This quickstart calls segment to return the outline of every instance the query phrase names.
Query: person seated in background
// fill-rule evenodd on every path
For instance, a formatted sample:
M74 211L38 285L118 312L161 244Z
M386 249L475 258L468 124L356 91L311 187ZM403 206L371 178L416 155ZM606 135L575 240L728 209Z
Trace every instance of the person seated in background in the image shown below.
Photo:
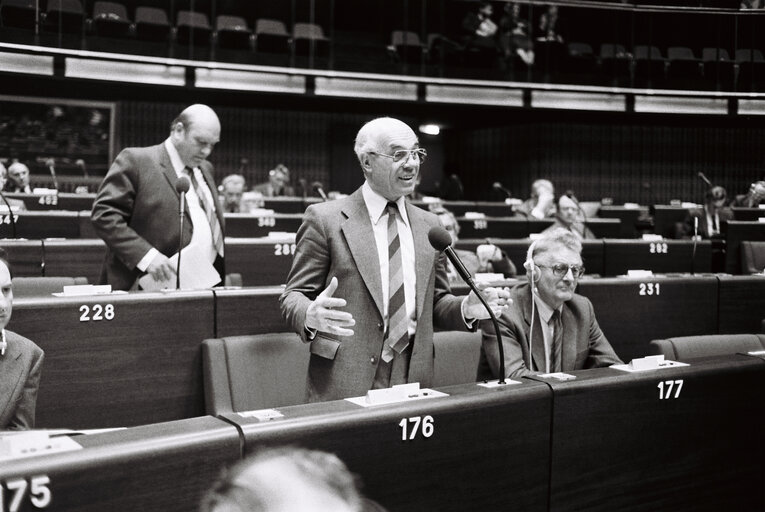
M505 253L497 246L489 243L479 245L474 252L456 248L460 227L453 213L439 204L430 206L429 210L437 215L441 223L451 236L455 252L462 261L466 269L473 275L477 273L500 273L507 277L514 277L517 272L515 266ZM461 278L449 261L447 265L447 273L450 283L460 282Z
M32 190L30 184L30 171L26 165L18 161L11 164L8 168L8 180L5 186L5 191L11 192L32 194Z
M244 205L242 200L245 187L245 178L238 174L232 174L227 176L222 180L220 188L221 192L220 201L223 207L223 211L229 213L246 213L250 210Z
M295 512L326 511L341 512L384 511L382 507L362 497L356 479L337 456L322 451L291 447L263 449L226 470L202 499L200 512Z
M3 202L0 202L0 212L9 208L12 210L21 211L27 210L26 206L23 200L14 198L4 198ZM0 162L0 190L4 190L7 182L7 177L8 175L6 167Z
M575 293L576 286L584 271L581 255L582 247L580 239L569 231L558 229L547 233L532 243L528 251L525 266L528 282L510 289L511 305L498 320L504 351L505 377L514 378L534 374L603 367L622 363L602 332L595 317L593 306L589 299ZM477 377L480 381L499 377L499 355L496 332L492 321L481 321L482 348Z
M13 293L11 268L4 250L0 249L0 414L0 429L17 430L33 429L35 425L36 402L44 356L43 350L30 340L5 329L12 316Z
M253 187L253 191L259 193L264 197L295 196L293 188L289 185L290 177L288 168L281 163L273 169L269 171L269 181L257 185Z
M679 236L685 238L696 237L706 239L717 238L721 236L721 223L733 220L733 213L731 209L725 206L727 195L726 190L720 186L713 186L707 190L703 207L689 210L680 228Z
M462 27L466 35L464 39L466 47L494 53L498 52L498 25L492 20L493 10L493 5L489 2L483 1L479 3L477 12L470 11L464 17L462 23Z
M533 182L531 189L531 196L514 210L527 218L531 217L539 219L554 217L556 212L554 198L554 187L551 181L544 179L538 179Z
M596 237L592 231L584 224L583 213L576 199L573 195L565 194L558 199L557 210L554 223L543 231L543 234L548 233L556 229L564 229L569 231L581 239L595 239Z
M505 3L504 10L504 14L500 22L501 33L500 42L506 59L511 59L516 54L524 63L530 66L534 64L535 57L534 50L534 44L529 34L529 24L521 15L521 4L514 2Z
M756 181L751 184L750 188L746 194L738 195L735 198L730 204L731 207L744 207L755 208L765 201L765 181Z

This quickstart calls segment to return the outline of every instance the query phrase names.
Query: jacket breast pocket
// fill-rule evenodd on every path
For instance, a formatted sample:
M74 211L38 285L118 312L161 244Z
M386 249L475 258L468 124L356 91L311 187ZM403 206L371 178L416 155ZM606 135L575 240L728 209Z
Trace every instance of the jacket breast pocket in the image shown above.
M338 349L340 345L340 342L334 339L329 338L321 334L317 334L316 338L311 342L310 351L311 353L323 358L334 360Z

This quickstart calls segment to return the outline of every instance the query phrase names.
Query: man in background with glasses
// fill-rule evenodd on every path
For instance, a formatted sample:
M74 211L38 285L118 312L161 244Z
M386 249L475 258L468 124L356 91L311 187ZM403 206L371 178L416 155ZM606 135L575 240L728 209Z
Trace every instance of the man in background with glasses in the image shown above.
M474 329L478 320L489 317L476 294L460 297L452 296L447 278L444 255L435 251L428 241L428 231L439 224L437 216L408 203L406 196L412 192L426 154L411 128L398 119L378 118L364 125L357 134L354 148L366 182L349 197L309 206L298 232L293 263L280 304L283 318L310 346L311 355L308 373L308 399L313 402L360 396L371 390L411 382L419 382L423 388L431 386L434 368L433 329L462 330ZM504 311L509 292L486 287L482 292L497 315Z
M563 228L545 234L530 246L525 264L528 282L514 288L509 292L513 304L499 320L504 351L506 377L514 378L541 373L560 372L608 366L622 363L602 332L597 322L591 302L586 298L575 293L578 280L584 273L581 240L575 235ZM492 322L485 321L480 324L483 334L482 352L477 376L481 380L498 378L499 364L496 334Z

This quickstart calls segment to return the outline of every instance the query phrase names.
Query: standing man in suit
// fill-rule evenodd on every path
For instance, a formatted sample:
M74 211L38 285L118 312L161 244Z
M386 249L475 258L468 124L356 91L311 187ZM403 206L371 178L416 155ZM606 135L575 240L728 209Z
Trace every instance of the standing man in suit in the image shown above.
M21 430L34 428L35 420L36 402L44 353L37 345L30 340L5 329L12 316L13 295L11 270L4 251L0 248L0 429Z
M451 294L446 276L444 256L433 249L428 240L428 231L439 224L436 216L408 203L405 196L413 191L425 152L411 128L396 118L378 118L364 125L357 134L355 148L366 182L350 196L309 206L298 231L295 255L285 290L279 299L282 313L289 326L311 345L307 393L311 401L323 401L362 395L369 390L409 382L418 382L424 386L431 385L434 365L433 326L446 330L467 330L473 328L475 320L489 317L473 292L466 297L456 297ZM487 287L483 292L496 311L504 309L508 292Z
M217 199L216 188L212 175L212 165L206 160L220 139L220 123L214 111L206 105L196 104L186 108L171 124L170 136L161 144L145 148L128 148L121 151L102 182L93 205L91 218L96 232L105 242L108 248L100 282L111 284L114 289L127 290L132 288L139 277L147 273L160 282L175 279L175 267L168 258L179 250L178 226L180 199L175 183L183 176L192 182L186 196L186 220L184 224L183 245L196 246L215 267L222 281L225 275L223 263L223 215Z
M703 207L691 209L683 222L681 236L685 237L689 237L697 236L704 239L721 238L721 228L722 222L726 222L734 219L733 211L724 205L728 195L724 187L718 186L712 186L705 194L705 203Z
M579 238L568 230L560 229L545 234L530 246L525 265L529 282L513 288L510 293L514 305L498 319L504 351L506 377L514 378L529 375L608 366L621 363L598 325L591 302L586 298L574 293L578 280L584 272L581 255L582 246ZM480 322L483 335L481 356L478 373L478 380L498 378L499 362L496 334L492 322Z

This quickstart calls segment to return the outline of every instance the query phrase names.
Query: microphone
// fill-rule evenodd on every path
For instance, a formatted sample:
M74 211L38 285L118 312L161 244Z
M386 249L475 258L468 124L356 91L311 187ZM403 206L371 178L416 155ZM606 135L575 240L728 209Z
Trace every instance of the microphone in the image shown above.
M0 190L0 196L5 204L8 210L9 219L10 221L12 234L12 238L17 238L16 233L16 226L15 222L14 213L5 195Z
M493 189L501 191L505 194L506 194L507 198L512 198L512 195L510 190L506 188L499 182L494 182L492 185Z
M53 180L53 184L54 188L58 191L59 189L55 170L54 166L55 162L53 158L48 158L45 162L46 167L48 167L48 168Z
M180 197L179 218L179 248L176 269L176 289L180 290L180 275L181 253L183 245L183 229L185 214L185 196L190 188L190 181L186 176L182 176L176 179L175 188Z
M704 181L707 186L711 188L713 185L709 179L707 178L703 172L698 172L697 174L700 179Z
M84 177L88 178L89 176L86 166L86 162L82 159L78 159L75 161L75 165L82 171Z
M428 231L428 238L431 245L440 252L444 252L461 277L476 295L488 312L494 326L497 337L499 356L499 375L498 384L505 384L505 376L504 353L498 321L482 294L477 288L470 274L464 266L461 260L451 247L452 239L450 234L443 227L435 226Z
M327 201L328 197L325 192L324 192L322 183L318 181L314 181L312 185L313 190L318 193L321 197L323 201Z
M698 230L699 218L694 215L694 233L692 246L691 269L691 275L695 275L695 256L697 247L698 235Z

